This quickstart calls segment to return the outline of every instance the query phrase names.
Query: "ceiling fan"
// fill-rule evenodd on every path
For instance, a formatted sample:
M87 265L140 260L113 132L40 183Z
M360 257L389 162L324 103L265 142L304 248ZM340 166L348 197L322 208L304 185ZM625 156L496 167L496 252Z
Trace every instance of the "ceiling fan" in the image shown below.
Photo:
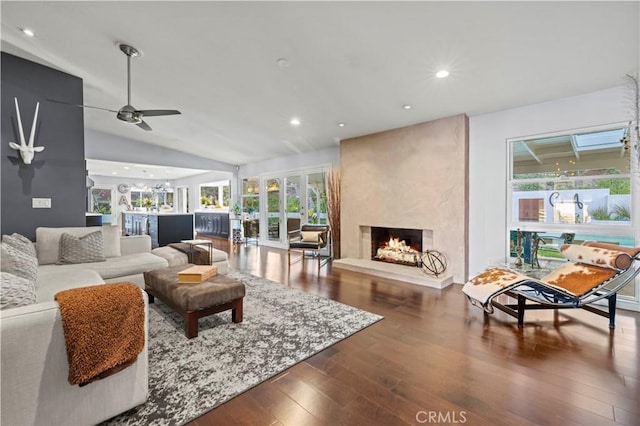
M73 106L92 108L116 113L118 119L129 123L135 124L139 127L147 131L153 130L143 119L143 117L174 115L181 114L181 112L177 110L158 109L152 110L138 110L131 105L131 69L130 65L132 57L140 56L140 52L132 46L125 44L119 44L119 48L127 57L127 104L118 110L119 111L86 105L75 105ZM68 103L51 99L47 99L49 101L71 105L73 105Z

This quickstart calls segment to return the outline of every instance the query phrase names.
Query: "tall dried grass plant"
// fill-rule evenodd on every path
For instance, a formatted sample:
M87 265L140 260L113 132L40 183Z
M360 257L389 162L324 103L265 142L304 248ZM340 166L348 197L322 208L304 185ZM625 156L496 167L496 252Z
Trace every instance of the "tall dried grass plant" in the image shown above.
M332 167L327 174L327 207L329 224L331 228L333 251L334 258L339 259L340 257L340 210L341 188L341 180L340 169Z

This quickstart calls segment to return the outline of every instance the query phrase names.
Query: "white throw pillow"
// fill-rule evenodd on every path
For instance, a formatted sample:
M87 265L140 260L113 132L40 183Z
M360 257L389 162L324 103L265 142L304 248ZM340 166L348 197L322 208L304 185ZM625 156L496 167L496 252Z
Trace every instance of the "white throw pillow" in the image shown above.
M52 228L40 227L36 229L36 248L39 262L41 265L58 263L59 255L59 244L62 233L67 233L77 237L81 237L96 231L100 230L103 235L104 250L103 254L105 258L113 257L117 257L121 255L120 244L120 234L118 226L103 226L101 227L74 227Z
M316 243L320 240L319 239L320 232L316 231L301 231L301 235L303 243L304 242L311 242Z
M30 241L27 237L17 233L14 233L10 235L2 235L2 242L12 246L22 252L27 254L32 257L37 257L37 255L34 243Z
M38 273L38 263L37 258L31 256L27 253L21 251L15 247L2 242L0 250L0 270L3 272L7 272L27 279L34 282L36 281Z
M6 272L0 272L0 309L6 309L29 305L36 303L35 282L19 276Z

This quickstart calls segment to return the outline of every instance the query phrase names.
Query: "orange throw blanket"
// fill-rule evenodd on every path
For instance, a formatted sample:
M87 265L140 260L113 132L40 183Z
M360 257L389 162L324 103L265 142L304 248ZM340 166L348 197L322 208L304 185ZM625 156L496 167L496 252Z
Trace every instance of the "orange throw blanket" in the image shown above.
M55 298L59 303L69 365L69 383L82 386L115 373L134 363L145 344L145 314L144 301L139 287L131 283L116 283L76 288L56 293Z

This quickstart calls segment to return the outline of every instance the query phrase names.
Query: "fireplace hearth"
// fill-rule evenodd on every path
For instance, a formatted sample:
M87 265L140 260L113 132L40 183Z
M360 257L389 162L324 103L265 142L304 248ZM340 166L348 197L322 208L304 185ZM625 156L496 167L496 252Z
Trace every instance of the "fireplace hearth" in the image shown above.
M399 228L371 227L371 259L378 261L410 266L419 266L423 247L423 234L422 230Z
M421 229L421 230L402 228L377 228L367 224L361 224L359 228L359 249L357 258L344 258L334 260L332 267L366 274L378 277L440 289L447 287L453 283L453 279L451 275L432 276L425 273L422 268L415 265L410 267L400 263L393 263L374 259L381 242L384 248L384 242L390 241L392 235L396 238L420 253L420 262L423 252L434 249L434 231L430 229ZM394 232L389 233L388 229Z

